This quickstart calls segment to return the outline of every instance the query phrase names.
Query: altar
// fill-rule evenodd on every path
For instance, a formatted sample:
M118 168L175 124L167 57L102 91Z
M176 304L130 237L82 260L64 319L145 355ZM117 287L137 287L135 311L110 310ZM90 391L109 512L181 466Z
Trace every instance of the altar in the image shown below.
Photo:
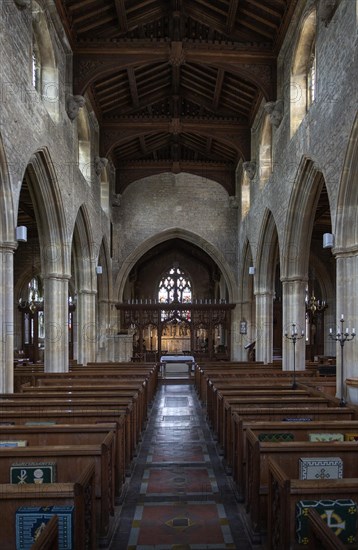
M164 355L160 357L160 368L163 377L165 375L166 371L167 364L176 364L178 363L187 364L188 368L188 373L190 373L192 369L195 364L195 360L194 356L190 355Z

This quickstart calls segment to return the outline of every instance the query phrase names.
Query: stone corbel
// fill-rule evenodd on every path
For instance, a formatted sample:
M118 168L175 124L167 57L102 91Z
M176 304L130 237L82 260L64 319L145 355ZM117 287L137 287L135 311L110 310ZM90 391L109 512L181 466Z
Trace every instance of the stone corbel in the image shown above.
M252 180L254 179L256 171L256 162L254 161L248 161L243 163L243 167L249 179Z
M17 9L23 10L31 7L31 0L14 0L15 5L19 8Z
M282 98L278 100L266 103L264 107L265 112L269 114L269 118L272 125L278 128L283 118L284 107Z
M114 194L112 197L112 207L119 207L121 204L121 194Z
M334 14L335 10L337 6L337 0L319 0L318 5L318 18L323 22L326 27L328 26Z
M100 157L96 156L94 160L94 166L97 176L101 176L100 175L104 168L106 168L106 167L108 163L108 159L105 157Z
M235 209L239 207L239 201L237 197L235 196L229 196L229 205L230 207Z
M73 120L78 116L80 108L84 107L85 103L85 98L80 95L76 95L74 96L70 94L66 96L66 111L70 119Z

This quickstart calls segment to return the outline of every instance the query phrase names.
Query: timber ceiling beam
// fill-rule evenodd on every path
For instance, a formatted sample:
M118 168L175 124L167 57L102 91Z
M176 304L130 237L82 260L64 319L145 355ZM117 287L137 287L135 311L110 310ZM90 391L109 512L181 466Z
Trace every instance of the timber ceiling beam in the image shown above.
M246 79L258 86L267 100L275 100L276 64L276 59L273 53L255 48L240 49L230 45L211 46L199 43L156 43L143 41L139 43L122 43L100 42L77 46L74 56L74 93L83 94L92 83L122 69L141 65L166 62L176 65L181 65L187 62L212 66L223 69L231 73Z
M226 24L226 30L227 34L231 34L234 30L235 26L237 11L238 11L239 3L240 0L230 0Z
M192 120L178 119L165 120L161 119L141 120L135 120L129 119L124 121L119 120L114 123L104 122L101 127L100 152L101 156L109 156L116 147L131 139L154 134L161 133L176 135L183 133L201 135L209 139L213 137L237 151L238 157L247 160L249 157L250 130L248 126L244 126L234 123L221 120L211 121L200 120L200 122L196 122Z

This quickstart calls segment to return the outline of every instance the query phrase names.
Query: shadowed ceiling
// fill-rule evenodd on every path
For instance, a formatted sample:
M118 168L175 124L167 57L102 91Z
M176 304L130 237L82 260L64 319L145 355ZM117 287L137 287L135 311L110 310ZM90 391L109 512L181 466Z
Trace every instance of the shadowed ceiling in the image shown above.
M233 195L235 170L239 159L250 160L250 129L261 100L276 100L276 60L297 0L112 0L55 0L74 54L74 94L89 95L100 125L100 155L111 158L116 168L116 192L121 193L131 181L162 172L187 172L210 178L221 184Z

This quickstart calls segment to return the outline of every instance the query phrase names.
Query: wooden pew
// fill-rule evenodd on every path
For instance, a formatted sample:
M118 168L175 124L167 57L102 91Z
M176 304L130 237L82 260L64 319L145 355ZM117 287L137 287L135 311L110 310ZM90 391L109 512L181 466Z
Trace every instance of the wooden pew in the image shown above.
M42 423L41 425L2 425L0 433L0 441L26 440L28 446L72 445L84 445L101 444L105 439L109 432L113 433L116 439L116 423L84 424L62 424L47 425ZM118 486L115 482L114 489L114 493L115 501L120 502L121 500L123 488L123 479ZM113 449L113 458L115 470L118 469L118 464L121 459L121 455L118 455L118 448L114 440Z
M59 550L58 529L58 516L54 515L46 525L34 543L29 550Z
M34 446L7 448L0 448L0 482L5 483L9 481L10 468L14 463L29 462L56 462L57 479L61 482L68 482L78 477L90 458L95 464L95 487L98 534L101 540L108 541L113 527L114 503L114 469L113 456L114 436L113 432L109 432L100 444L84 445L68 445Z
M114 487L121 487L125 478L126 470L126 466L124 452L125 448L124 431L125 416L121 411L105 409L103 410L75 410L73 411L60 409L46 412L46 421L50 422L52 421L58 424L69 424L73 425L80 424L103 424L114 423L116 427L115 440L116 448L115 455L120 457L119 465L114 460ZM0 410L0 424L11 423L15 425L22 424L25 422L44 422L44 416L35 411L26 411L26 413L12 410Z
M129 465L133 457L138 439L137 412L135 404L131 399L118 397L106 398L100 399L97 395L90 399L86 399L82 397L78 397L74 394L71 398L58 398L45 395L42 400L35 394L26 394L25 398L21 399L15 398L3 398L0 395L0 409L4 412L7 410L21 410L26 417L27 411L34 411L46 418L51 411L63 409L72 412L79 410L92 410L105 409L121 411L125 416L126 420L125 425L125 443L126 463Z
M304 457L316 457L339 456L344 464L343 468L345 477L353 477L357 474L358 447L350 442L300 442L292 441L273 443L260 441L249 428L246 433L247 447L246 492L246 507L249 517L249 530L255 537L266 532L267 526L267 513L268 505L267 500L269 477L269 472L268 468L269 458L274 458L279 465L282 456L286 462L290 461L296 466L298 479L298 459Z
M335 534L334 532L321 517L316 510L310 509L308 512L308 519L309 537L310 541L306 547L312 550L319 548L322 548L326 550L344 550L346 547Z
M280 461L272 457L268 458L268 499L267 522L267 549L272 550L287 548L298 549L303 547L296 543L295 523L296 513L296 503L301 500L326 500L351 499L358 503L358 477L348 477L349 473L342 479L331 479L315 481L298 479L298 463L288 456L280 457ZM325 549L341 548L337 542L336 546L324 546ZM335 456L341 454L334 449L329 448L330 454L334 451ZM355 544L347 547L356 548ZM293 467L296 471L292 472Z
M295 422L257 421L242 419L240 431L237 432L238 436L237 444L235 445L232 476L240 495L240 499L244 501L245 495L246 471L246 433L249 428L254 433L256 437L272 434L292 434L294 441L308 441L308 433L358 433L358 420L331 420L303 422Z
M82 401L91 400L99 404L102 402L114 402L114 399L118 398L118 404L123 403L124 398L132 402L133 410L129 413L133 415L130 420L131 428L132 452L134 452L135 448L138 443L147 418L147 407L145 395L136 389L135 384L124 387L115 385L114 386L90 385L83 386L76 384L72 386L42 386L38 387L22 386L22 393L0 395L0 399L9 399L13 401L26 398L42 400L44 401L58 399L65 401L71 400Z
M224 413L222 421L221 432L223 434L222 445L227 463L231 469L233 465L233 451L234 445L233 440L234 436L233 427L233 413L236 412L247 417L251 408L254 415L263 411L269 411L272 418L272 413L276 408L281 415L281 419L291 416L292 409L301 409L301 416L307 416L311 411L317 414L320 410L325 411L325 418L330 419L334 419L335 411L341 407L333 406L332 402L324 398L316 397L301 397L287 396L289 397L271 398L260 398L229 400L224 401ZM351 407L348 412L349 417L354 417L354 411ZM330 408L334 413L330 412Z
M233 436L232 447L233 463L235 458L235 466L237 473L237 487L242 496L245 491L245 465L247 460L246 455L246 449L244 455L246 431L243 425L253 422L264 422L270 426L271 422L280 423L284 430L288 430L288 426L293 423L298 424L310 425L314 422L319 422L324 423L334 421L354 421L356 418L354 409L346 407L329 407L326 409L319 409L295 408L290 406L284 409L263 409L259 410L247 409L238 410L233 412L232 421L232 428ZM301 420L295 422L294 423L293 419ZM284 419L292 419L288 422Z
M73 523L74 543L75 550L93 550L97 549L96 533L95 504L94 500L95 496L95 464L88 459L76 481L72 482L37 485L29 485L0 484L0 505L1 511L0 532L1 550L14 550L16 536L15 525L15 511L22 506L32 507L59 506L74 506L74 519Z

